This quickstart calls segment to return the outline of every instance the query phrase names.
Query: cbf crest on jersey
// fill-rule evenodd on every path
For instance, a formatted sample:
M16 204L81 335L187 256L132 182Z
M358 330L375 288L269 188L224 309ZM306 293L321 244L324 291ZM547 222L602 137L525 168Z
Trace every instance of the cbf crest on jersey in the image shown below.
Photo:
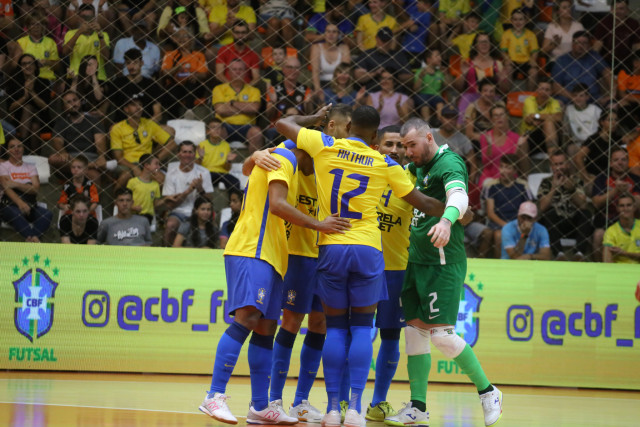
M29 267L13 284L15 291L15 297L14 322L17 330L24 336L32 342L48 333L52 327L54 316L54 304L55 292L58 285L47 273L44 269L34 265L29 266L32 260L26 257L22 261L22 267ZM35 254L32 264L40 264L40 257ZM13 270L14 275L19 275L21 269L16 265ZM45 267L51 266L48 257L44 262ZM58 269L53 268L54 276L58 274Z
M266 295L266 292L265 288L260 288L258 291L258 299L255 301L260 304L264 304L264 299Z
M296 291L290 289L287 293L287 301L286 303L290 305L295 305L296 293Z
M463 284L464 294L460 302L458 316L455 328L456 333L460 334L468 344L472 347L476 344L479 336L479 320L474 315L474 313L478 313L482 297L478 296L467 284Z

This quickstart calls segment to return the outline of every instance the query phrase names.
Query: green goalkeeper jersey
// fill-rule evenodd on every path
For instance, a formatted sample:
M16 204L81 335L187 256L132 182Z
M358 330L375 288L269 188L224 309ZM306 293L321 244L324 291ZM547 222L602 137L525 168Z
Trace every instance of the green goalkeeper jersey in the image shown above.
M430 217L415 208L412 222L409 253L409 262L428 265L442 265L462 262L466 260L466 254L464 244L464 227L457 221L452 225L450 241L444 248L435 248L431 242L431 236L427 235L432 226L438 223L440 217ZM447 145L442 145L430 163L418 168L412 163L407 166L408 173L413 176L417 189L426 195L446 203L446 191L456 187L462 187L467 193L468 175L464 160L457 154L449 150Z

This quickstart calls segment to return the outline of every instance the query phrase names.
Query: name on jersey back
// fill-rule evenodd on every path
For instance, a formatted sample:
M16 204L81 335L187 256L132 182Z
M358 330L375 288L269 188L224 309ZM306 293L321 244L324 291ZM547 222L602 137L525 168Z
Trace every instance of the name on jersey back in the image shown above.
M345 149L339 149L337 156L340 159L344 159L363 166L367 166L372 167L374 159L370 157L363 154L359 154Z

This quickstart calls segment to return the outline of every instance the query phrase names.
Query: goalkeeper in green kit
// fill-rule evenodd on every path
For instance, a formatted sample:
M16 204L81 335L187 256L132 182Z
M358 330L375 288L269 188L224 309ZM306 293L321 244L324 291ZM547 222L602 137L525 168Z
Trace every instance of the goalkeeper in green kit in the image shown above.
M484 413L485 425L494 425L502 416L502 393L490 383L472 349L455 331L455 327L463 284L466 276L467 261L464 245L464 228L457 220L462 217L468 206L467 184L468 176L464 160L445 146L438 147L427 123L419 119L412 119L403 125L401 133L407 156L412 162L408 167L408 171L415 180L416 188L426 195L446 203L445 212L441 218L427 216L422 212L414 210L409 252L409 260L402 290L401 299L407 325L405 335L411 395L411 401L395 415L385 419L385 424L395 426L429 426L429 415L426 409L426 397L428 380L431 364L431 344L457 363L477 387Z

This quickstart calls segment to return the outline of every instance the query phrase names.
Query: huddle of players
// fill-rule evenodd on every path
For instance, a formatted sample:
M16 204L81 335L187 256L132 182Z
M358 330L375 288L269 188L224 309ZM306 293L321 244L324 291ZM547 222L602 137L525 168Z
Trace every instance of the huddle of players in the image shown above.
M366 412L366 419L397 426L412 425L427 426L426 393L430 363L430 341L466 371L479 390L487 426L495 424L501 416L502 393L488 382L471 348L453 331L466 270L461 219L467 207L466 189L467 181L465 162L444 147L438 148L423 121L411 121L401 130L413 162L406 172L401 166L405 152L399 127L387 127L376 136L380 116L370 107L359 107L354 113L349 106L326 107L313 116L291 116L278 122L278 130L290 139L270 153L258 152L244 164L246 172L254 168L246 188L240 220L224 252L230 312L236 316L218 344L211 387L199 409L219 421L234 424L238 422L227 406L225 389L245 340L253 330L248 351L252 396L247 422L254 424L294 424L300 421L321 423L326 426L364 427L360 406L373 350L369 332L377 309L376 323L381 337L373 399ZM385 399L400 357L399 339L405 316L409 319L405 334L412 401L396 413ZM282 395L294 342L305 315L309 314L308 329L300 356L301 365L295 398L288 413L283 408ZM322 358L329 404L325 416L307 400ZM276 324L282 310L282 326L275 336ZM305 128L324 124L323 133ZM341 400L349 403L340 413ZM411 220L414 232L409 243Z

